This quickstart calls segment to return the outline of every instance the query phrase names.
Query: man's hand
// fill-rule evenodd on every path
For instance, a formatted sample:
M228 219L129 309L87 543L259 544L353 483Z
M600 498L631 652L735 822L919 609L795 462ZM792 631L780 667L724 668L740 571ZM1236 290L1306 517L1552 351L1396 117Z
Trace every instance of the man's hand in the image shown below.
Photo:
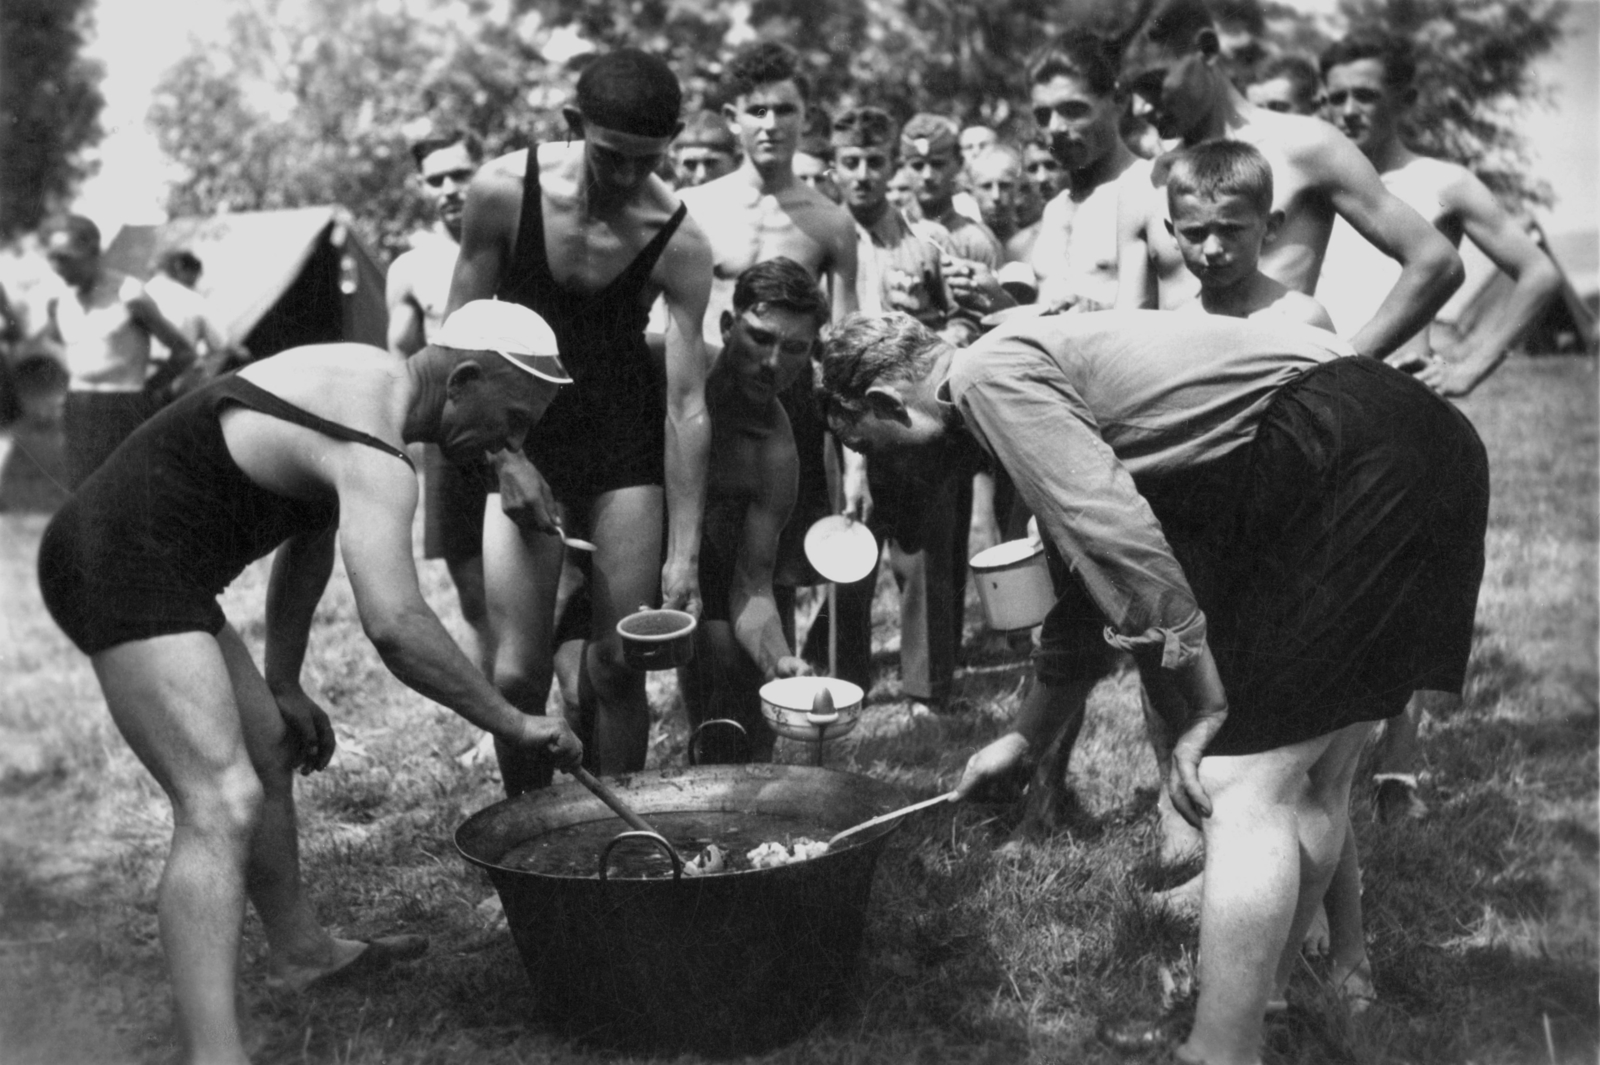
M507 450L491 455L491 461L496 468L502 511L519 527L549 534L560 534L557 505L548 484L539 472L521 451Z
M329 763L335 751L336 741L328 714L297 686L281 686L273 693L280 712L287 726L284 742L288 744L292 752L291 769L298 769L303 776L324 769Z
M1028 763L1029 743L1019 732L1008 732L971 756L966 764L962 778L956 789L956 800L965 801L977 790L987 785L1022 775L1031 769Z
M1211 815L1212 809L1209 797L1200 780L1199 767L1203 753L1226 719L1226 709L1201 715L1192 720L1178 739L1173 750L1168 789L1175 808L1188 823L1198 829L1203 819Z
M683 610L698 618L703 610L698 580L697 566L669 559L662 569L661 578L664 608Z
M505 738L514 746L537 752L558 768L569 769L582 763L583 743L563 719L541 715L520 715L520 730L517 735Z
M843 513L863 522L869 521L873 511L873 500L868 482L866 460L865 456L853 451L845 450L842 481Z
M785 655L775 663L770 679L775 679L802 676L814 676L815 672L812 666L802 658L791 655Z
M984 263L944 255L941 261L941 271L951 296L962 307L979 315L1016 305L1016 300L1002 288L993 270Z

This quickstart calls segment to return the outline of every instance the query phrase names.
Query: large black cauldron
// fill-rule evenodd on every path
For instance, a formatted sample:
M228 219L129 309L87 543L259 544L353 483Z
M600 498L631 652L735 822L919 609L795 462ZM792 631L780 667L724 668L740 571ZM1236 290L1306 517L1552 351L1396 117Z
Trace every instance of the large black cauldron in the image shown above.
M692 1050L709 1054L749 1053L776 1046L805 1032L846 993L857 959L874 868L893 823L862 833L841 850L792 865L690 878L625 879L552 875L498 865L510 849L552 830L614 816L581 785L570 783L500 802L470 817L456 832L456 846L467 860L489 871L533 988L535 1010L552 1025L573 1036L630 1050ZM666 769L610 780L619 795L644 817L671 812L767 813L806 818L835 832L907 803L901 789L860 775L803 766L751 765Z

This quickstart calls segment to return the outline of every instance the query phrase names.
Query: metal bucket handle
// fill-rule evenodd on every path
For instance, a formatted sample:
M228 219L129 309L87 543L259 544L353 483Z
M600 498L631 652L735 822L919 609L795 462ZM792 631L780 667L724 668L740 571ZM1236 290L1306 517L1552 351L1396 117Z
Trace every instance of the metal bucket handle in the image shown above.
M607 843L601 852L599 860L598 877L601 881L608 881L607 872L610 852L620 843L637 839L647 840L657 845L667 853L672 864L674 881L681 880L683 873L683 860L673 845L657 832L631 830L620 833Z
M713 725L730 726L738 730L744 745L744 750L748 756L751 752L751 744L748 731L743 724L736 720L724 718L706 720L691 731L686 750L689 766L698 766L699 760L697 752L701 731Z

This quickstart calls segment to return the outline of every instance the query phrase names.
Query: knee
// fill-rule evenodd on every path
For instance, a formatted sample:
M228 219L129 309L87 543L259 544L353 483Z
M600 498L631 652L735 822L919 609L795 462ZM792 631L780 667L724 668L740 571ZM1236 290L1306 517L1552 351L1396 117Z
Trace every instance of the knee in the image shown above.
M496 657L494 669L494 682L497 689L506 699L525 713L542 712L548 694L552 675L552 664L547 661L536 661L524 656L501 654Z
M178 790L175 796L174 815L176 825L211 836L216 836L247 843L257 824L264 799L264 786L249 762L239 761L213 774L200 786Z

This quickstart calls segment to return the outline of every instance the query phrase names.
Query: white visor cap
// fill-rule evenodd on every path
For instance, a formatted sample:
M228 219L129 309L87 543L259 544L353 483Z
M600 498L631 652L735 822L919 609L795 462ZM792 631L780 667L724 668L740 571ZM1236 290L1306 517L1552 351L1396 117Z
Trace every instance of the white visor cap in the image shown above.
M573 379L559 358L557 338L548 323L537 313L521 304L492 299L480 299L466 303L448 316L431 342L436 346L466 351L493 351L524 371L543 380L558 384L571 384Z

